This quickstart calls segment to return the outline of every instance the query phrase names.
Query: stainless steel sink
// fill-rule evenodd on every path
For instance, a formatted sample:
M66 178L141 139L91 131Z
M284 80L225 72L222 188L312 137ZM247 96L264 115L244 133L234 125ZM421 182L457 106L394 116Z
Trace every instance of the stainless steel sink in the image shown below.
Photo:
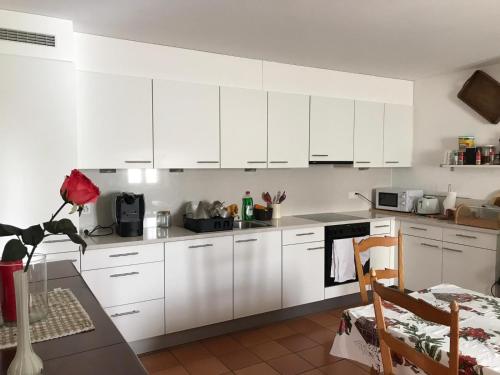
M246 229L259 228L268 227L272 226L272 224L260 221L245 221L237 220L239 221L234 221L233 228L236 229Z

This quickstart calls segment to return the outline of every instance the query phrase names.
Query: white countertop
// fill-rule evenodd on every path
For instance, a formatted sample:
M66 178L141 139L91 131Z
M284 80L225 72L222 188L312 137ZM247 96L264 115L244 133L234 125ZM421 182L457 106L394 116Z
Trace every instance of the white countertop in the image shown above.
M271 226L247 229L237 229L233 230L202 233L197 233L178 226L173 226L167 229L161 228L144 228L143 236L133 237L121 237L115 234L109 236L97 237L83 237L88 245L87 250L93 250L112 247L123 246L129 246L153 243L159 243L217 237L226 236L232 236L280 230L318 227L368 221L376 221L386 219L396 219L398 220L455 229L498 235L500 231L466 226L456 224L451 221L443 220L412 214L379 210L368 210L364 211L342 212L339 214L353 216L352 220L329 222L320 222L292 216L286 216L276 220L271 220Z

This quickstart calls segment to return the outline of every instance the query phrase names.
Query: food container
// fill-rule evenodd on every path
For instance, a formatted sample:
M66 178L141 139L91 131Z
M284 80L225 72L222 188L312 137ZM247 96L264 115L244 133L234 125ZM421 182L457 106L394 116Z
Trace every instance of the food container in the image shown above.
M473 148L466 148L464 158L464 164L467 165L475 165L476 163L476 147L471 147Z
M458 139L458 146L460 150L463 150L467 148L474 148L475 146L475 137L473 136L459 136Z
M158 211L156 217L156 219L157 227L162 228L169 228L171 225L171 216L170 211L166 210L167 211Z
M481 152L481 164L493 164L494 161L494 157L496 149L494 145L483 145L485 146L480 146Z

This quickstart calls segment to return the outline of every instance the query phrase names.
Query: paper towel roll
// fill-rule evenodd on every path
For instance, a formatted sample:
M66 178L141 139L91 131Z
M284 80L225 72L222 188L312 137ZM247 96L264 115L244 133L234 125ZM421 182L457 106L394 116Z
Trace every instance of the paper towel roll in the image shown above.
M448 193L444 201L443 202L443 213L446 214L447 210L450 209L455 209L457 193L455 192L448 192Z

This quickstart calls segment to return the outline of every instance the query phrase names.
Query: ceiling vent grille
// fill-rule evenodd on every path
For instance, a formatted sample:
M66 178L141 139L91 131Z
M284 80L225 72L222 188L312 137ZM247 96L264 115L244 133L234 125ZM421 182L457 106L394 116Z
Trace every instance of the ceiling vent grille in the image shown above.
M5 40L9 41L25 43L46 46L55 47L55 36L53 35L38 33L2 28L0 28L0 40Z

